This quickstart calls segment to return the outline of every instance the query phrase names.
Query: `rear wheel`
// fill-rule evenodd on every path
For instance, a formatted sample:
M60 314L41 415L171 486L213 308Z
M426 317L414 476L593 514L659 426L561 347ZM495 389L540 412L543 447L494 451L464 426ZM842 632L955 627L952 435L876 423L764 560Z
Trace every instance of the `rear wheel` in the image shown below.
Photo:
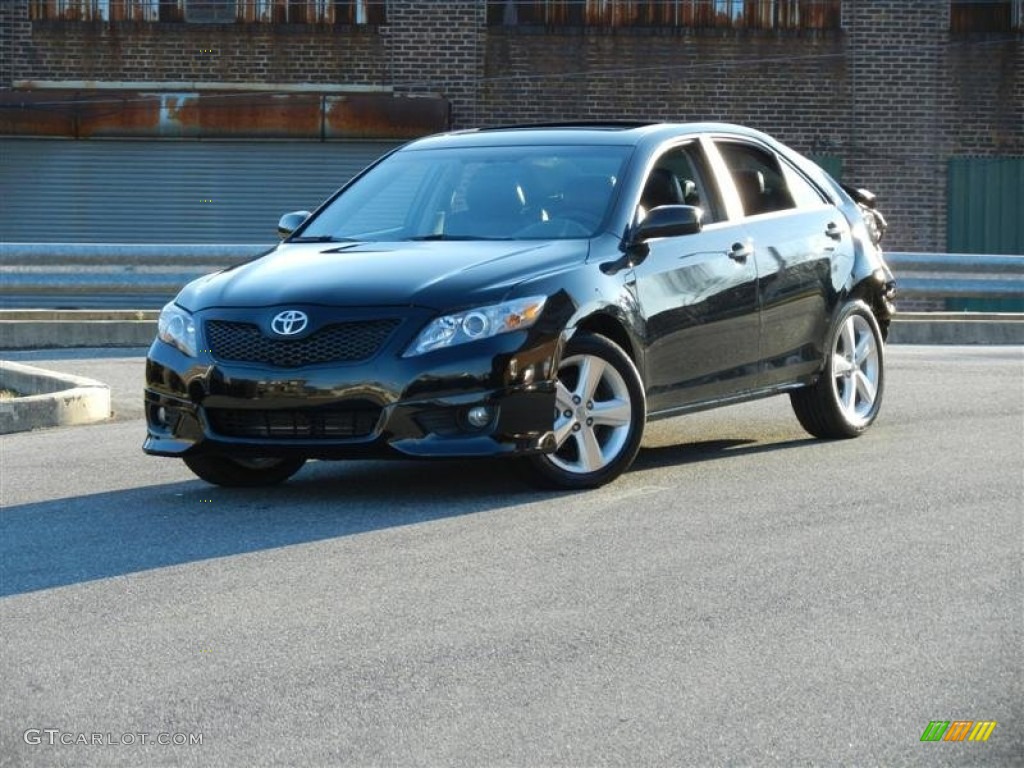
M212 455L183 456L184 463L200 478L212 484L230 487L254 487L274 485L285 481L297 472L306 463L304 458L256 458L246 459Z
M830 341L828 357L823 375L815 385L791 392L790 396L794 411L802 426L812 435L823 438L850 438L862 434L875 419L881 406L884 389L884 347L878 324L869 307L861 301L853 301L846 305L838 316Z
M646 418L646 408L643 388L635 366L622 349L605 337L591 334L578 334L569 344L558 371L554 420L555 452L529 457L538 479L545 485L568 489L597 487L615 479L631 465L639 449Z

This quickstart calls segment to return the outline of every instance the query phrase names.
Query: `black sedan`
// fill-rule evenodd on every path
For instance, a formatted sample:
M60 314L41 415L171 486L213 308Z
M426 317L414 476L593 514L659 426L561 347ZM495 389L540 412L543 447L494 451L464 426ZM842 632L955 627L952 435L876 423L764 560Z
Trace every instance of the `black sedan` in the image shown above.
M201 478L220 485L261 485L284 481L310 459L511 456L528 463L538 480L562 488L594 487L613 480L633 463L647 421L786 392L801 424L815 437L857 437L877 418L884 389L884 346L895 284L877 245L885 224L868 192L842 187L816 165L763 133L727 124L623 124L555 125L464 131L417 140L387 155L349 182L315 212L287 214L280 221L281 245L254 261L195 280L164 308L146 366L147 453L181 458Z

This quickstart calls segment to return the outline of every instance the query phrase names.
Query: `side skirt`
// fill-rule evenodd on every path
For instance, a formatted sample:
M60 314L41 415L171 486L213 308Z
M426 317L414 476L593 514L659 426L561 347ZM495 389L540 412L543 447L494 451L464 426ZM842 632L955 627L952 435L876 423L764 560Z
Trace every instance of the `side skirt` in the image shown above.
M781 394L813 384L819 378L820 373L803 380L776 385L765 388L750 390L727 396L648 413L648 421L655 421L724 406L742 403Z

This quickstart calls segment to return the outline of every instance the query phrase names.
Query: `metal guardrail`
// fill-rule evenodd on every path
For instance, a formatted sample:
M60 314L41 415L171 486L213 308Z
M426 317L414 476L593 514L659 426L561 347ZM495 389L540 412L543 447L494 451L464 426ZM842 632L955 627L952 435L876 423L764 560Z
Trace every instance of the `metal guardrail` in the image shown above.
M126 307L142 309L159 308L173 297L184 284L202 275L244 262L268 252L275 244L132 244L0 243L0 308L99 308Z
M274 244L184 244L180 245L0 243L0 307L79 308L127 307L140 309L157 308L174 296L184 283L204 274L257 257L272 248ZM998 255L890 252L885 255L897 279L897 301L901 298L1024 298L1024 255Z
M902 298L1024 298L1024 255L1001 255L886 252L886 259L897 279L897 299Z

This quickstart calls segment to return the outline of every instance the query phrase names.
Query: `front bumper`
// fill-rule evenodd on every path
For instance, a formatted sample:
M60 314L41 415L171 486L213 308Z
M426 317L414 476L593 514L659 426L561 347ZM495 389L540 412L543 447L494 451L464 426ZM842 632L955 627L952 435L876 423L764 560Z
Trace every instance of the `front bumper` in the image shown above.
M204 349L194 358L159 340L153 343L147 359L145 401L148 433L142 449L151 455L178 456L206 453L242 457L301 457L327 459L398 457L456 457L514 455L548 452L554 449L554 358L559 339L522 331L411 358L400 357L401 342L365 363L282 368L214 360ZM490 416L484 424L470 419L470 410L483 407Z

